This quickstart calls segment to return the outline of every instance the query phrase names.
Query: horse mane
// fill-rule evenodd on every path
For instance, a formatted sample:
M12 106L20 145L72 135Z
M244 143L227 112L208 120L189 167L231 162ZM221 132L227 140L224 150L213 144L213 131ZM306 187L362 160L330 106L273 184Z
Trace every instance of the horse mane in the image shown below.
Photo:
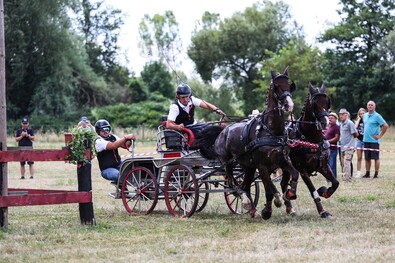
M304 116L306 110L307 104L308 103L310 94L309 93L306 97L306 98L305 102L301 111L301 116Z
M270 92L272 89L272 84L270 84L269 89L268 87L266 96L265 105L265 109L268 105L268 100L270 93Z

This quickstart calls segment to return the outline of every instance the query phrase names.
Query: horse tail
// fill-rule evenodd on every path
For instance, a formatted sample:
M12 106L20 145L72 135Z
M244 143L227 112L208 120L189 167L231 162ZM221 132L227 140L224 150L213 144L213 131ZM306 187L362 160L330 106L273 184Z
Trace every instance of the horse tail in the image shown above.
M217 158L217 154L215 153L214 144L218 136L222 131L224 128L223 126L213 125L214 126L209 126L207 127L199 133L195 139L195 144L204 158L212 160Z

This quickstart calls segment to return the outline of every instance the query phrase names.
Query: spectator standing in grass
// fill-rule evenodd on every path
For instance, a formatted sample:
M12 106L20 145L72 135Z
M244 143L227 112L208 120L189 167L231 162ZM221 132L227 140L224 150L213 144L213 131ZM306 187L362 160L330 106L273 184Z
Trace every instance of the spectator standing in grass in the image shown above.
M29 128L29 121L27 117L23 117L21 124L21 128L16 131L16 141L18 142L18 146L22 148L28 149L32 149L33 147L33 142L35 138L34 131L33 129ZM29 164L30 179L34 179L34 161L27 161L28 166ZM25 179L25 167L26 161L21 161L23 162L20 162L21 171L21 175L20 179Z
M363 178L370 178L371 160L375 160L375 172L373 178L378 178L379 168L380 168L379 151L380 140L387 130L389 126L380 114L375 111L376 105L374 101L369 101L367 104L367 108L368 112L365 113L363 117L364 127L364 135L363 139L365 150L365 165L366 173Z
M361 108L358 110L357 117L355 122L355 126L357 130L358 134L357 141L356 140L357 162L357 173L355 177L356 178L360 178L361 176L361 172L362 160L364 144L363 142L364 128L363 116L366 112L365 108Z
M336 179L337 177L337 159L338 149L337 145L340 138L340 127L337 123L338 119L338 115L336 113L332 112L330 113L329 114L329 125L328 129L325 130L325 136L331 146L330 147L330 151L329 164L332 170L333 175Z
M355 138L358 134L354 124L349 118L349 112L343 108L339 112L341 124L340 125L340 130L341 152L341 157L340 155L342 166L342 174L344 182L351 182L352 174L352 159L354 151L355 143Z

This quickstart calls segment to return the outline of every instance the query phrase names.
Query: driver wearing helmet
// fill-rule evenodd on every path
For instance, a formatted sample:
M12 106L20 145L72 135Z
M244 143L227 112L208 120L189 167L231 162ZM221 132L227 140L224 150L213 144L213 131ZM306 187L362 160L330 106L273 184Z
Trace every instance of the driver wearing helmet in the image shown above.
M136 138L134 134L128 134L121 138L116 135L110 133L111 129L110 123L106 120L102 119L95 122L95 130L98 135L95 141L95 147L100 168L102 177L108 180L113 181L116 185L118 182L119 171L122 161L117 148L121 147L127 149L131 146L131 140L135 140Z
M195 133L202 128L201 126L197 127L198 125L193 126L194 122L194 113L195 107L199 107L215 112L220 115L224 115L223 111L218 108L212 104L198 98L192 96L192 91L190 87L186 84L182 84L177 87L176 94L177 98L170 106L168 115L166 128L174 130L181 131L186 127L190 129Z

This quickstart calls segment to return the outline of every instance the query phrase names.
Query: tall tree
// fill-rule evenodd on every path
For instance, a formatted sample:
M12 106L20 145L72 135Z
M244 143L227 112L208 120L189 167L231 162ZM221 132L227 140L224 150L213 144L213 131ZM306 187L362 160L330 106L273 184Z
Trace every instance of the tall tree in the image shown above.
M129 97L124 95L129 93L128 86L130 73L128 69L121 65L119 61L119 49L118 40L121 26L124 24L124 16L121 10L113 8L112 6L106 5L104 0L97 1L87 0L82 0L79 11L77 13L77 29L82 33L82 37L85 44L85 49L88 55L89 64L96 75L101 76L105 79L105 86L98 86L93 83L87 81L81 86L79 91L81 96L77 97L79 102L88 101L92 103L91 106L95 106L117 102L130 102Z
M175 70L182 64L179 58L182 50L182 42L179 35L178 23L172 11L165 11L164 15L155 14L152 18L146 14L139 24L139 31L140 41L139 46L143 54L151 59L151 61L156 61L158 60L168 65L173 70Z
M373 72L374 76L375 86L379 86L382 88L376 91L375 96L375 100L379 99L378 109L383 116L388 120L394 121L395 117L393 114L393 105L395 105L395 66L395 28L387 35L373 51L374 55L380 58L374 68Z
M111 76L111 70L118 65L118 50L119 52L118 39L121 26L124 24L122 11L120 10L104 4L105 0L96 1L92 4L92 0L82 0L81 5L81 11L78 18L85 42L85 46L89 57L90 63L95 72L100 75L104 75L107 79Z
M252 92L260 86L256 81L262 79L259 69L264 61L270 57L268 51L276 52L288 42L290 34L287 28L287 23L290 18L288 7L284 2L280 1L273 3L267 0L263 0L244 10L244 12L237 12L230 18L223 20L219 20L219 15L207 13L203 15L201 29L196 31L192 37L192 43L188 51L188 55L195 63L196 69L204 81L211 81L214 79L223 78L230 81L235 88L240 88L243 105L243 110L245 114L249 114L254 109L261 106L264 102L263 95Z
M290 81L293 81L297 86L297 90L292 95L295 103L294 114L298 117L308 92L309 82L316 86L321 86L323 79L323 74L321 68L323 61L321 51L317 48L307 45L303 37L295 37L290 40L287 45L282 48L277 52L268 51L269 58L262 64L261 73L264 77L262 81L259 82L261 87L255 90L256 92L263 93L266 91L270 83L271 79L270 71L274 69L275 70L281 72L285 66L289 66L289 75ZM329 87L327 92L332 97L331 89Z
M5 6L6 71L8 117L15 118L33 113L42 114L49 114L57 116L74 111L75 106L73 98L76 82L73 76L72 60L79 57L70 58L75 50L79 49L77 40L69 31L71 25L68 13L72 9L76 7L76 2L63 0L51 1L5 0ZM79 59L80 64L85 63Z
M327 49L325 53L327 59L324 68L330 84L336 87L336 98L334 101L335 107L343 107L347 106L352 113L356 113L360 106L366 106L366 102L371 99L377 100L378 105L382 103L381 98L377 96L383 90L385 90L385 83L376 82L375 67L381 58L373 52L374 48L379 45L381 40L387 36L394 27L395 23L394 16L395 2L392 0L366 0L362 1L348 0L341 0L342 8L338 13L342 18L341 22L332 28L327 30L321 38L320 42L330 42L336 47Z
M150 93L157 91L165 97L170 99L174 98L175 91L175 87L172 83L172 76L167 70L166 66L162 63L158 61L153 61L155 62L150 62L145 65L141 73L141 77L148 87Z

